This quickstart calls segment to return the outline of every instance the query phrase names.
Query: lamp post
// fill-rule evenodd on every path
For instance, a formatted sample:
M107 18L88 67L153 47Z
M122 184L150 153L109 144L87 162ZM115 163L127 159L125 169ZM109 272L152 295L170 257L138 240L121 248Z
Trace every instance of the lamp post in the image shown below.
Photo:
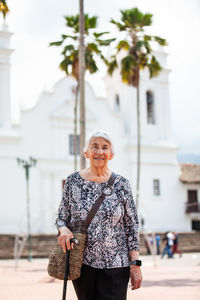
M31 246L31 231L30 214L30 204L29 187L29 176L30 168L36 165L36 159L29 157L29 160L25 160L20 158L17 158L17 163L23 167L25 171L26 183L26 190L27 208L27 225L28 243L28 261L31 261L32 259Z

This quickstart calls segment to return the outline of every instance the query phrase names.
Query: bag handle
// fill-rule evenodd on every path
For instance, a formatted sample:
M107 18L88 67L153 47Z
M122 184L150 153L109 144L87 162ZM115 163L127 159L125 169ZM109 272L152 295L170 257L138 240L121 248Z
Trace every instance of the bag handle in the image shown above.
M97 212L103 201L105 197L106 196L110 196L113 192L113 188L112 186L116 177L116 174L112 172L112 173L108 181L103 188L101 195L98 198L93 205L85 221L85 224L87 228L88 228L92 220Z

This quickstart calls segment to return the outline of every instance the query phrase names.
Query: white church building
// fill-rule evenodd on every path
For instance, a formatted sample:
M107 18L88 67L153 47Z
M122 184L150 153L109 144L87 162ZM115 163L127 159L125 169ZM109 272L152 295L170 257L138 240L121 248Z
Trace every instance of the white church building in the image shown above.
M32 157L37 160L37 164L30 171L30 197L31 233L56 233L54 224L57 211L62 195L63 180L74 171L74 159L72 143L73 139L73 131L74 87L76 83L72 77L66 77L56 82L51 92L43 91L34 107L21 111L19 125L13 125L11 118L10 80L10 59L13 51L9 46L11 34L5 25L0 31L0 183L0 234L13 234L26 232L27 222L26 217L27 203L25 171L17 162L17 158L26 159ZM156 78L149 80L148 73L143 72L141 76L140 92L141 100L141 175L139 207L139 215L144 221L144 229L148 231L162 231L173 230L180 232L192 230L192 221L200 222L200 212L186 213L187 190L200 189L193 183L185 184L180 181L181 169L177 161L177 145L172 141L170 123L169 85L167 63L167 54L161 51L155 53L163 68L162 73ZM120 75L117 70L113 77L106 76L104 80L106 97L98 97L91 85L87 81L85 88L86 110L86 129L87 135L98 129L106 130L112 134L115 147L115 156L110 165L113 171L126 177L130 180L134 192L136 183L136 153L137 149L136 118L136 91L133 87L129 87L121 82Z

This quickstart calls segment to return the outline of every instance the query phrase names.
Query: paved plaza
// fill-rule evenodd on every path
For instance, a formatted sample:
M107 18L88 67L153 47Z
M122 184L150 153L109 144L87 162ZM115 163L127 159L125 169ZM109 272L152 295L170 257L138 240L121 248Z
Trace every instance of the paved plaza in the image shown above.
M161 260L158 256L155 261L149 256L144 256L140 258L143 260L143 286L138 290L132 292L129 286L128 293L128 300L136 299L143 300L195 300L200 299L200 253L191 253L183 255L182 259L177 256L173 259L165 258ZM21 260L16 270L14 260L0 260L0 300L57 300L62 299L62 282L49 277L46 271L48 259L34 259L31 263L26 260ZM67 300L77 300L71 282L69 282L68 287Z

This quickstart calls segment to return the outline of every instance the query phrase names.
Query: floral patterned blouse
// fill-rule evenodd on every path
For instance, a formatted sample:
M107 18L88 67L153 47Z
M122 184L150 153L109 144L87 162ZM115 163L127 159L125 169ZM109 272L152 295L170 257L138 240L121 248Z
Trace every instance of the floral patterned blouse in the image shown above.
M129 251L134 250L139 251L138 217L132 194L130 184L128 180L120 175L117 174L113 185L114 190L112 195L105 197L100 207L87 230L87 234L86 245L84 253L83 264L85 264L95 268L110 268L125 267L129 266ZM101 192L106 183L100 183L91 181L84 179L80 176L79 172L75 172L68 177L65 183L63 191L63 197L58 210L58 217L56 220L56 224L57 228L64 226L68 226L69 223L82 220L85 220L92 206L96 200L101 194Z

